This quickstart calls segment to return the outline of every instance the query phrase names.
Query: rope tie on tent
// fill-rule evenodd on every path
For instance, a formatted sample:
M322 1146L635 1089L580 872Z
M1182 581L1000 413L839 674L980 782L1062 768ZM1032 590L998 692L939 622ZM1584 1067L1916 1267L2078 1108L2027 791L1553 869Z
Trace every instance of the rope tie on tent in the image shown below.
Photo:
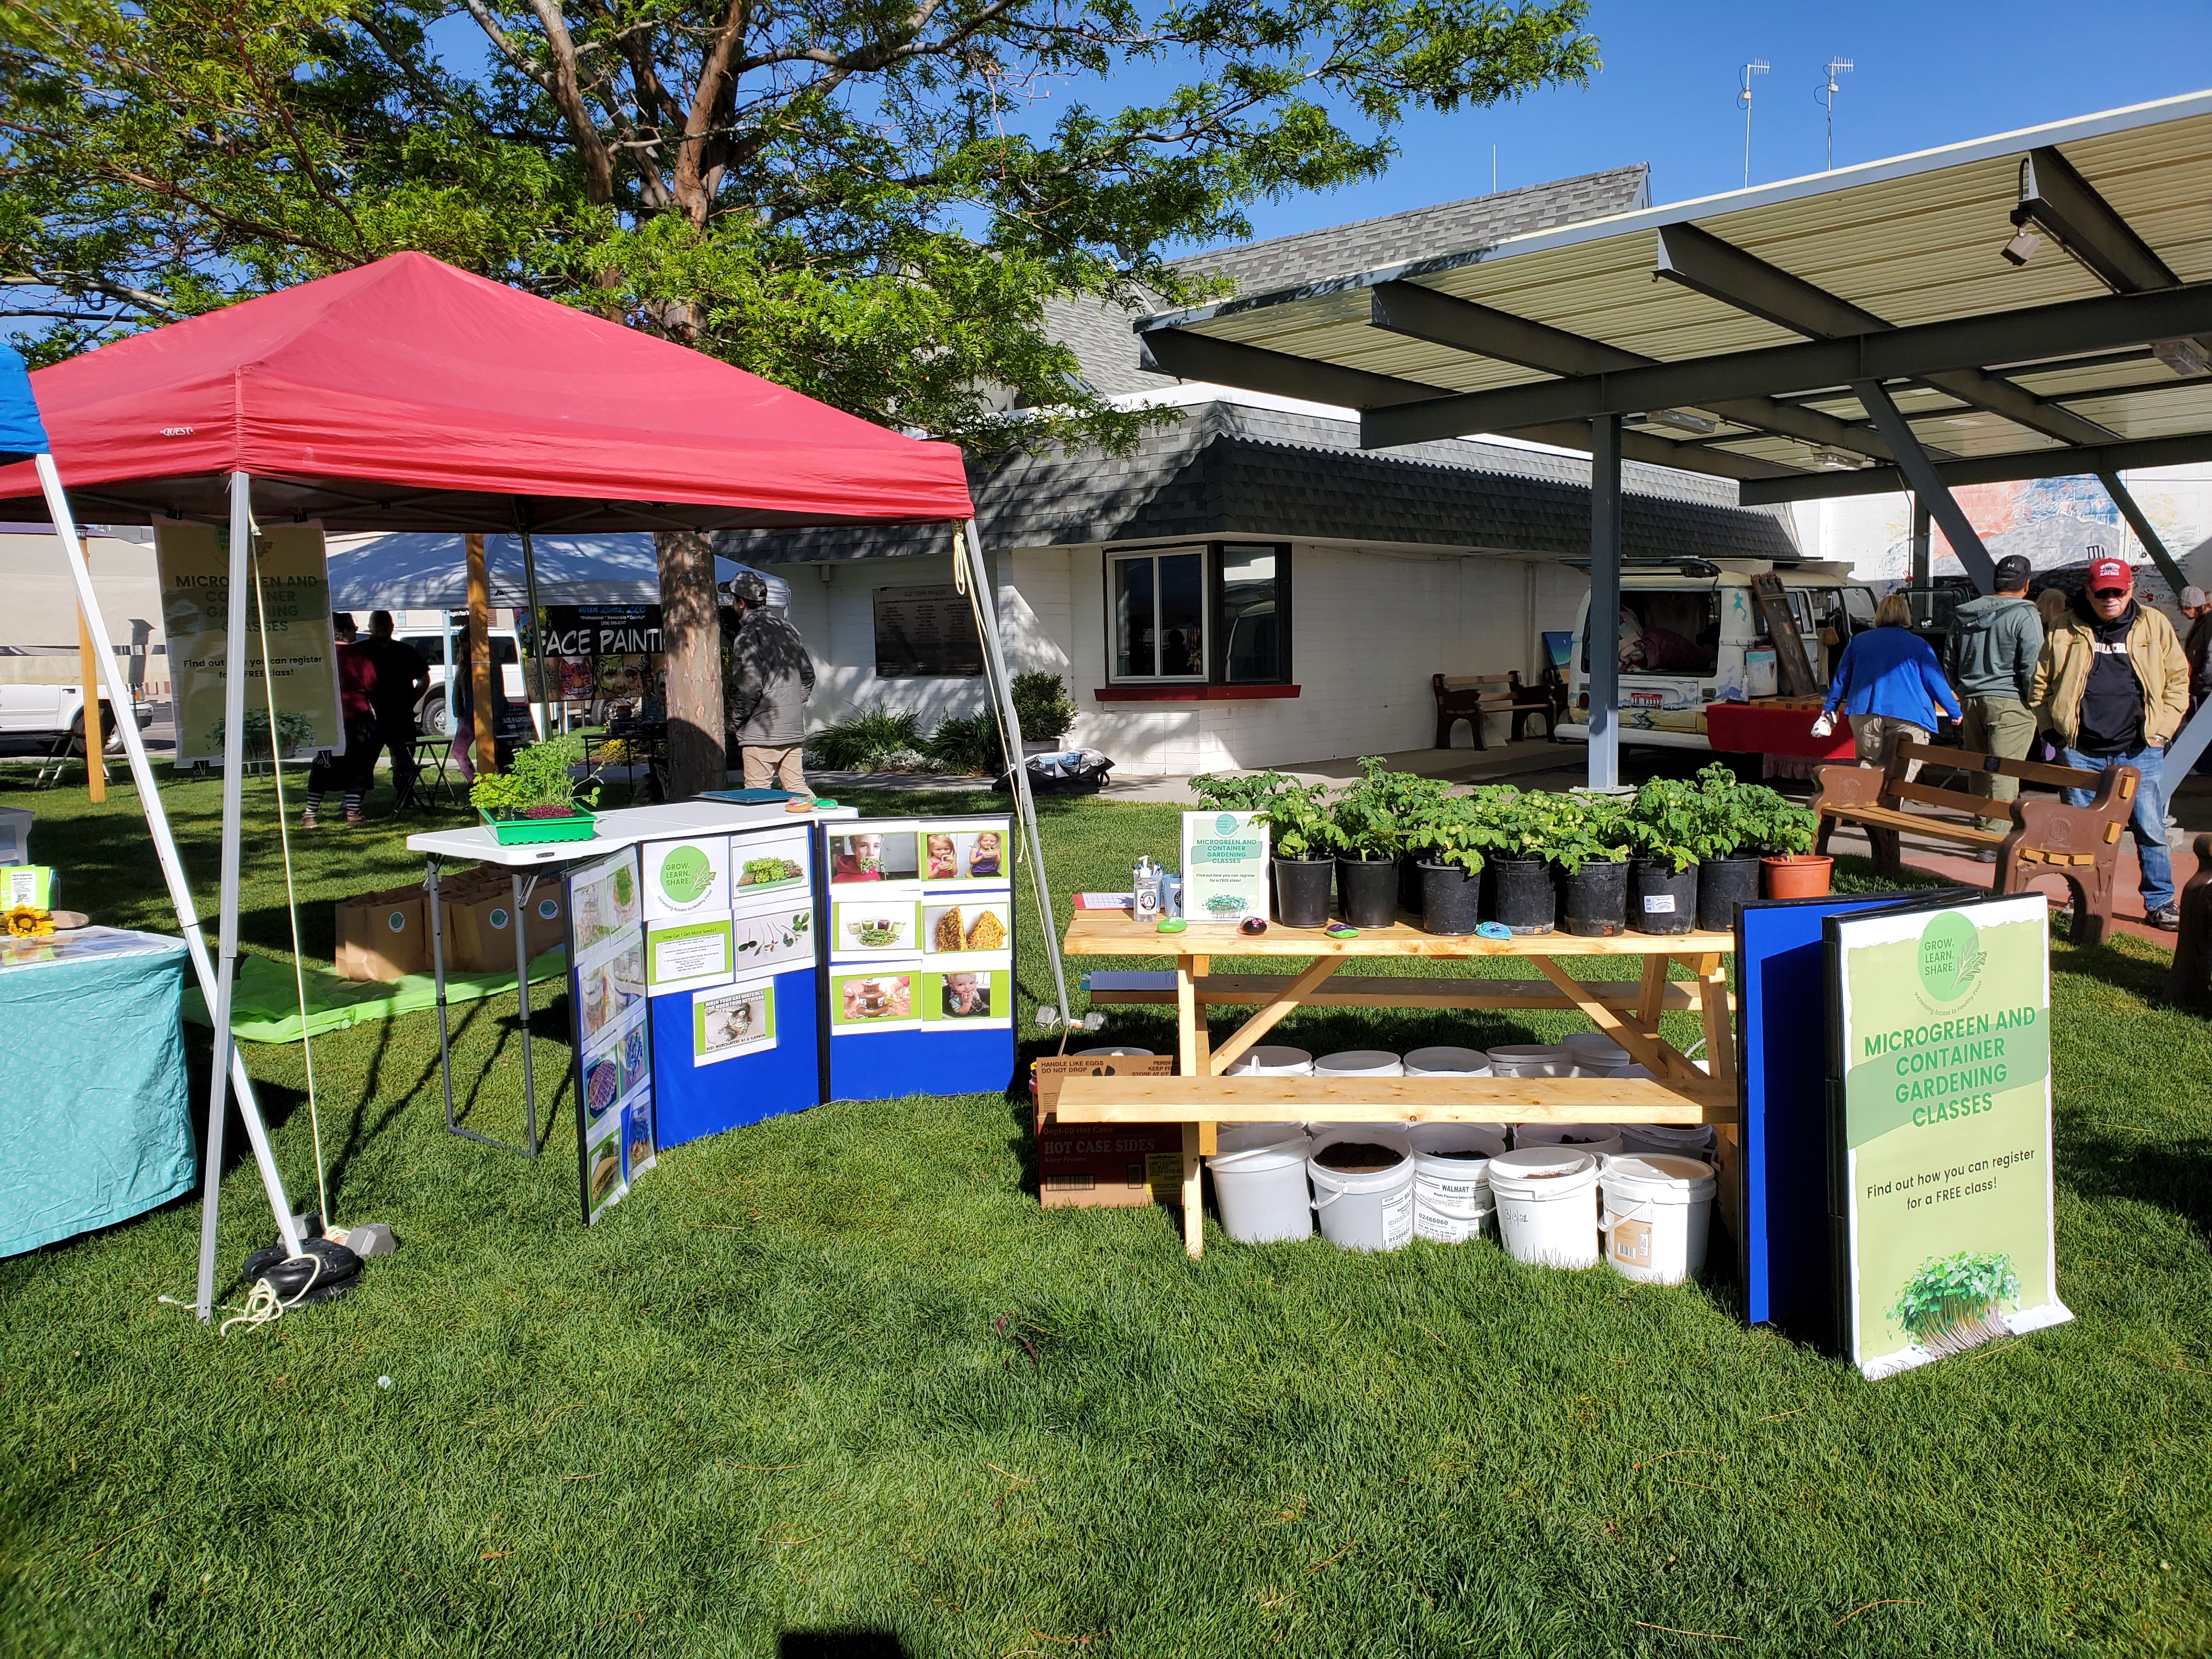
M326 1186L304 978L303 951L299 926L295 883L289 836L289 819L283 784L280 734L270 666L270 657L258 543L251 551L256 615L263 657L263 679L269 723L271 757L297 992L301 1021L301 1041L317 1178L319 1212L325 1227L332 1225ZM258 1283L247 1305L249 1316L268 1286L265 1280ZM249 1322L258 1323L278 1316L283 1304Z

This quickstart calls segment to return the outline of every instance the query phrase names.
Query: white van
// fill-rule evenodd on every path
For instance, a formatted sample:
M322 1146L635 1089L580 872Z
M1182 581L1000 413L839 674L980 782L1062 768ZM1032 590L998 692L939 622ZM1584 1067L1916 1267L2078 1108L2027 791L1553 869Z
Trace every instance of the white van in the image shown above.
M424 736L447 736L450 731L445 690L445 642L434 629L409 629L396 631L396 638L413 647L427 666L429 682L416 707L416 730ZM505 694L510 707L520 713L527 710L531 699L520 657L518 631L512 628L493 628L487 632L494 661L501 675ZM466 641L465 627L455 627L453 636L454 653L458 659Z
M1783 690L1774 641L1751 580L1771 572L1780 577L1801 642L1824 694L1844 646L1854 635L1873 626L1875 601L1872 590L1840 562L1686 558L1625 568L1613 643L1620 656L1618 728L1621 744L1707 750L1705 709L1711 702L1775 696ZM1589 602L1586 597L1576 629L1577 649L1569 672L1570 720L1555 734L1563 739L1588 740Z

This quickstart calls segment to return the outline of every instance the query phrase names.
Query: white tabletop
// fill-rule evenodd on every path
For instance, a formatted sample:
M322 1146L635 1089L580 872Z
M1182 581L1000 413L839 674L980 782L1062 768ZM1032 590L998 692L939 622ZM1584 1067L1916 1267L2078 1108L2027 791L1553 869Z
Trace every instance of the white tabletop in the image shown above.
M434 831L408 837L408 849L428 855L520 868L592 860L641 842L686 836L729 833L858 818L857 808L839 806L792 812L781 803L749 805L701 799L659 805L612 810L598 815L593 837L581 841L501 846L489 826Z

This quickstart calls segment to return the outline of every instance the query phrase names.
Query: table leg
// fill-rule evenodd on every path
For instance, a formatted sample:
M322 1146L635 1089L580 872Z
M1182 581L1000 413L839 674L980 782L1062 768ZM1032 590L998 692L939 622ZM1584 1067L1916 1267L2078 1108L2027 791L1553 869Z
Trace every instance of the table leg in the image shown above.
M1661 1017L1670 958L1660 955L1644 958L1637 1014L1638 1023L1646 1034L1655 1038L1659 1035Z
M1730 1008L1724 958L1717 953L1698 957L1694 966L1700 983L1700 998L1707 1057L1711 1076L1718 1081L1734 1081L1737 1075L1735 1026Z
M1210 1061L1202 1010L1197 1000L1195 981L1202 959L1183 955L1176 960L1177 988L1179 1074L1200 1078L1208 1074ZM1182 1212L1186 1252L1194 1260L1203 1252L1203 1200L1202 1125L1186 1123L1182 1133Z
M532 1063L526 917L527 901L537 879L518 870L511 877L512 903L511 923L514 929L518 979L519 1011L526 1099L526 1143L527 1154L535 1158L540 1149L537 1130Z
M1540 956L1530 958L1548 980L1590 1019L1598 1030L1613 1039L1638 1063L1644 1065L1656 1078L1667 1077L1673 1069L1668 1046L1605 1006L1587 986L1575 979L1552 957Z
M433 855L427 859L426 886L429 902L429 928L432 937L434 964L434 994L439 1027L441 1076L447 1132L460 1133L455 1119L451 1069L448 1012L443 959L439 857Z

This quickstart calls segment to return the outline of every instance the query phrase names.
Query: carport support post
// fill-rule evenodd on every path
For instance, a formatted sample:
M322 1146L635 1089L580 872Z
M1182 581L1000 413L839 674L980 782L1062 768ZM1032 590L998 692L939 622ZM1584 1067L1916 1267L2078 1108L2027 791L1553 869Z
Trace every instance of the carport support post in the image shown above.
M1012 788L1028 849L1039 915L1062 1023L1072 1021L1061 952L1023 747L1023 738L1003 653L996 617L996 599L974 520L956 526L956 547L965 550L972 601L981 626L989 689L997 702Z
M1591 790L1611 790L1619 785L1617 709L1621 561L1621 416L1609 413L1592 420L1591 534L1591 586L1585 639L1589 654L1588 781Z
M1980 594L1988 595L1994 589L1994 564L1978 537L1899 410L1879 380L1852 381L1852 392L1889 447L1915 498L1917 530L1919 509L1924 509L1944 529L1948 541Z
M85 752L88 800L94 805L106 801L107 776L104 756L105 743L99 692L99 661L89 626L80 610L79 621L82 732ZM120 704L117 720L135 719L135 702Z
M2173 558L2130 493L2125 488L2116 472L2100 472L2097 477L2151 558L2171 586L2178 602L2182 589L2190 585L2186 574Z
M204 1003L212 1011L218 1001L216 982L200 920L136 719L117 726L160 865ZM108 638L106 626L90 580L73 516L58 471L49 454L35 457L35 467L76 593L82 619L95 638ZM299 1240L241 1054L234 1042L229 1048L229 1075L280 1236L289 1252L298 1254ZM204 1322L211 1316L213 1288L212 1225L220 1169L221 1117L216 1118L204 1150L207 1178L198 1312ZM131 707L124 679L111 651L100 659L100 671L112 706Z
M1911 498L1911 530L1910 556L1910 582L1917 621L1924 624L1931 619L1933 612L1932 582L1932 538L1929 510L1924 500L1916 494Z

